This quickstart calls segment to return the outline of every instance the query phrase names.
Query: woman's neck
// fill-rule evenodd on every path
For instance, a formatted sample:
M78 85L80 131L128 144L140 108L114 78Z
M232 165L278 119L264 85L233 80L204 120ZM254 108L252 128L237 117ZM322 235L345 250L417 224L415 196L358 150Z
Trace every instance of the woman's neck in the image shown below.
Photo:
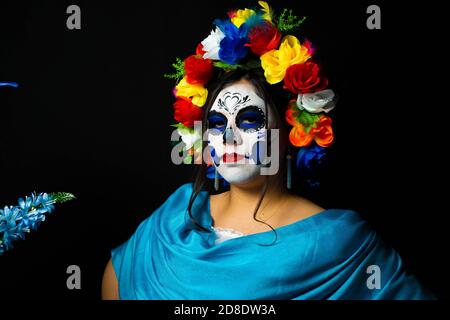
M228 218L235 219L242 219L245 221L254 221L253 216L255 210L264 190L264 186L267 178L267 188L263 199L258 210L256 217L263 220L261 214L267 217L271 214L288 195L286 188L279 179L276 179L276 176L261 176L246 184L239 185L233 184L230 185L230 191L225 194L225 203L222 214Z

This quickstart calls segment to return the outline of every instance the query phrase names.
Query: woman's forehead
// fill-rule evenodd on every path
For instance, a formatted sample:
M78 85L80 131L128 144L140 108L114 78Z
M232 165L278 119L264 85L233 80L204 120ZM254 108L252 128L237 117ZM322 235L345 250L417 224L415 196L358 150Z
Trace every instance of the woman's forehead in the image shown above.
M243 79L240 80L229 85L225 87L219 92L218 96L224 95L227 91L232 91L236 92L243 93L251 94L259 98L259 100L263 101L264 102L262 97L260 97L255 87L250 81Z
M211 109L217 111L224 111L229 113L234 114L241 109L248 106L256 106L264 110L265 110L265 101L258 95L254 86L250 83L246 81L240 81L226 87L220 91Z

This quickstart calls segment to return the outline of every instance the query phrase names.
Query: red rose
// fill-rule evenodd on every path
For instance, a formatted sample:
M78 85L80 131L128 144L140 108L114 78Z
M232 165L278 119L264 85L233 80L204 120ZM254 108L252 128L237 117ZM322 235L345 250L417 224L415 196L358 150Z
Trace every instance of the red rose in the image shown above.
M246 46L250 47L251 51L257 55L260 56L269 51L278 48L282 35L280 31L273 25L265 20L264 24L254 27L249 33L249 44L246 44Z
M184 66L186 74L186 81L190 84L204 84L208 82L211 78L213 74L214 68L211 59L204 59L195 55L192 55L184 60Z
M230 19L231 19L237 16L237 11L235 10L229 10L227 14Z
M194 121L200 121L202 117L202 109L199 107L194 105L191 100L183 97L178 97L173 106L174 108L174 116L175 120L179 121L184 125L188 127L194 127Z
M296 64L289 67L286 71L284 79L284 88L290 91L295 94L299 94L315 92L320 91L324 89L328 86L328 79L320 75L320 71L319 67L316 63L309 61L301 64Z
M202 56L207 52L203 50L203 46L200 42L197 46L196 51L196 55L200 55Z

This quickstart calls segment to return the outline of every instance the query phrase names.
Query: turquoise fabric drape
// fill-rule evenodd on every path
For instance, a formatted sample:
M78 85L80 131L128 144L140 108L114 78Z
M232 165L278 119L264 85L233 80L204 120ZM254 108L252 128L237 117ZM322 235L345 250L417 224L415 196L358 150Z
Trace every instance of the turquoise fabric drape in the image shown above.
M186 210L192 190L192 183L186 183L180 187L140 225L130 239L111 251L113 265L119 284L119 295L121 299L320 299L434 299L433 295L420 284L415 277L407 272L398 253L382 242L379 236L354 210L328 209L308 218L275 229L279 235L276 243L270 246L261 246L257 244L271 244L276 236L272 230L228 240L215 246L215 234L197 230L190 220ZM194 202L193 213L203 226L210 227L213 221L210 212L208 191L202 191ZM372 275L366 271L370 265L379 266L381 289L369 289L367 285L368 278Z

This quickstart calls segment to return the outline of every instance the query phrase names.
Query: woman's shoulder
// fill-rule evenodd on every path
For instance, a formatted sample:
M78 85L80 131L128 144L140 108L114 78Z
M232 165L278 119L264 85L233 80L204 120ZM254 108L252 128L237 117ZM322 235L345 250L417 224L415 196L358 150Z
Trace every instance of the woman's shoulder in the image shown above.
M359 213L353 209L337 208L325 208L319 204L311 200L301 196L297 195L289 195L288 201L287 212L286 216L294 220L305 219L310 217L317 216L332 221L346 222L357 221L361 221L362 219Z
M288 194L286 204L284 205L283 212L280 216L283 221L281 223L287 224L310 218L313 218L321 220L325 219L329 220L342 221L355 215L359 217L357 213L352 210L344 209L327 209L315 202L300 195Z
M296 195L288 195L287 200L287 208L284 210L289 210L287 216L292 216L293 219L299 219L304 218L318 214L326 210L325 208L314 202L304 197Z
M316 240L329 255L329 259L340 261L351 256L356 252L373 245L379 240L379 235L372 227L369 222L362 217L358 212L352 209L338 208L330 208L326 209L310 200L300 197L293 200L295 205L292 216L293 221L303 220L307 223L298 223L299 235L306 234L313 235Z
M356 211L352 209L340 208L325 208L318 204L310 200L300 196L293 196L290 200L291 206L286 213L285 219L281 224L288 224L303 220L307 223L298 223L298 226L302 231L315 234L318 239L323 237L329 239L331 233L335 240L333 246L340 247L345 251L353 251L355 243L360 243L377 235L375 231L367 221Z

